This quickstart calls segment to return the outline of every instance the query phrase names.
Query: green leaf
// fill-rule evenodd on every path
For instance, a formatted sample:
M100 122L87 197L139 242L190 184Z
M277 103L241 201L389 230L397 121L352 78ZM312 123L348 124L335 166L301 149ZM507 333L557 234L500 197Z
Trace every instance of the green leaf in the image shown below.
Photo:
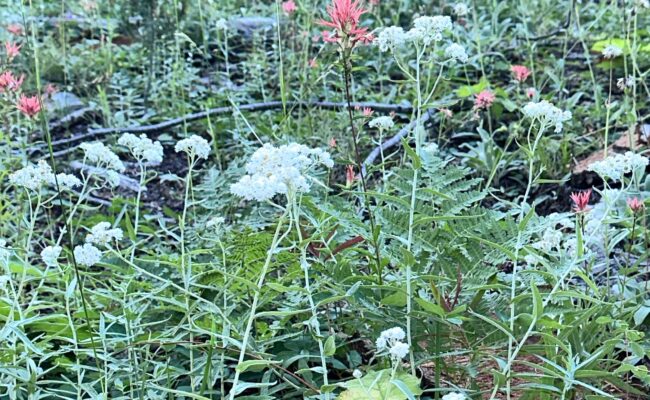
M442 318L446 317L445 316L445 312L443 308L438 305L421 298L415 298L416 302L426 311L430 313L438 316Z
M386 369L379 371L369 371L366 375L359 379L354 379L346 382L340 385L347 389L338 396L338 400L402 400L413 399L422 394L419 379L405 372L397 372L395 376L391 381L391 369Z
M536 321L543 315L543 302L535 281L536 280L531 280L531 287L533 299L533 315Z
M264 360L249 360L243 362L236 367L236 371L240 372L240 373L248 371L252 371L257 372L261 371L267 368L271 365L278 364L280 363L280 361Z
M421 168L422 163L420 158L416 153L410 146L408 142L405 138L400 139L404 148L407 154L411 160L413 164L413 169L417 170Z
M335 337L336 336L332 335L327 338L327 339L324 345L324 355L327 356L332 356L334 355L336 351L336 346Z

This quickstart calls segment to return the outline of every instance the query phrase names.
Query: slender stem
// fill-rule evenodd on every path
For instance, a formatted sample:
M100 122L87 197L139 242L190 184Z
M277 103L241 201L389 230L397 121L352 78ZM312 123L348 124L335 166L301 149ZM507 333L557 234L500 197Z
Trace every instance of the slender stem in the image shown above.
M239 366L244 360L254 321L256 317L256 312L261 292L262 287L272 259L274 254L281 239L280 233L286 219L290 211L290 207L287 207L278 222L271 245L267 253L266 259L259 276L257 284L257 289L253 297L253 301L250 307L250 312L244 333L237 365ZM234 400L237 393L237 387L241 373L239 369L236 369L230 393L229 399Z
M194 157L190 156L189 159L189 168L186 176L185 183L184 204L182 214L179 225L180 229L181 259L181 274L182 272L184 286L187 294L191 291L190 282L192 273L191 270L191 260L186 261L185 234L185 230L187 213L192 177L192 172L194 165ZM193 341L193 332L191 324L190 301L190 297L186 294L185 298L186 304L186 316L190 337L189 341L190 373L190 384L193 391L195 386L194 365L194 351L192 345Z

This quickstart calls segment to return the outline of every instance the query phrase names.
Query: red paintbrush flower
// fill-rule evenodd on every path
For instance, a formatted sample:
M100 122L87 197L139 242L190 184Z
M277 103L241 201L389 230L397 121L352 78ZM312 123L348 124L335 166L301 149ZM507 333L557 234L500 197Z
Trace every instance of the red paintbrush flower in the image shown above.
M19 24L11 24L6 27L6 28L8 32L16 36L21 36L23 33L23 29L21 25Z
M31 118L38 114L41 110L41 104L40 99L36 96L28 97L24 95L21 95L18 101L17 108L24 114L28 117Z
M574 212L579 213L585 212L589 210L588 204L592 191L593 190L589 189L581 192L576 192L572 193L570 197L574 204L573 208Z
M294 13L297 9L297 7L294 1L292 0L288 0L284 2L283 1L282 6L283 12L288 15L290 15Z
M644 202L642 201L637 197L635 197L627 199L627 204L633 213L636 213L640 211L644 208Z
M20 88L22 84L24 79L24 74L20 78L16 78L11 71L4 71L0 76L0 94L7 90L16 91Z
M356 175L355 173L354 166L352 165L347 165L346 170L346 187L350 187L356 179Z
M326 7L330 20L319 20L317 23L323 26L334 28L334 33L330 32L323 32L323 39L327 42L337 42L342 45L352 47L359 42L366 44L372 42L374 36L368 32L368 29L359 27L359 21L362 14L369 11L363 8L358 0L332 0L332 4Z
M5 48L8 60L11 61L20 54L20 49L22 46L12 42L6 40L5 44Z
M520 83L525 81L531 73L531 72L526 66L520 65L514 65L510 67L516 81L520 82Z
M489 109L496 98L494 93L488 90L483 90L475 96L475 102L474 107L476 110L483 109Z

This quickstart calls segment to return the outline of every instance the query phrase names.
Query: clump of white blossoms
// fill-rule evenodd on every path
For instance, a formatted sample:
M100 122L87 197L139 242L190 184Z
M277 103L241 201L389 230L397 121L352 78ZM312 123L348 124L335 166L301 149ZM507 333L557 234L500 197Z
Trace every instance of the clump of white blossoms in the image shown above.
M394 122L392 118L388 116L382 116L375 118L368 123L368 126L372 128L376 128L384 130L388 130L394 126Z
M394 327L382 332L376 342L376 347L379 352L388 352L394 360L400 360L408 355L409 349L408 344L402 342L406 335L403 329L399 327Z
M143 134L138 137L130 133L126 133L118 139L118 144L126 147L137 161L156 165L161 163L163 159L163 147L159 141L153 141Z
M648 158L629 151L622 154L615 154L608 157L603 160L592 163L588 168L588 170L595 172L605 180L620 181L623 179L624 175L634 172L636 175L641 176L649 162Z
M196 157L200 158L207 159L210 153L211 149L209 144L206 139L196 135L193 135L188 138L178 141L175 146L175 152L186 152L191 159Z
M40 254L42 261L48 266L54 266L58 265L58 259L62 251L62 247L57 245L53 246L48 246L43 249Z
M441 16L424 16L416 18L413 23L413 28L407 32L407 37L411 40L417 42L421 42L427 45L435 41L441 41L443 37L443 33L452 29L452 22L450 16Z
M466 52L464 47L456 43L451 43L445 50L445 56L449 59L455 60L464 63L468 61L468 56Z
M623 54L623 50L619 47L615 45L609 44L611 45L607 45L602 51L602 54L604 58L608 59L612 59L620 56Z
M37 165L29 165L13 173L9 177L9 181L16 186L21 186L27 189L36 191L41 188L44 184L48 184L54 180L54 175L50 167L44 160L40 160Z
M216 29L221 30L226 30L228 29L228 25L226 20L225 18L222 18L218 19L215 25Z
M79 246L74 247L74 254L76 262L79 264L89 267L94 265L101 261L102 256L102 252L90 243L86 243Z
M531 102L524 106L523 111L524 115L534 120L539 120L544 127L554 125L556 134L557 133L561 132L563 128L563 123L571 119L573 115L568 111L564 111L556 107L545 99L540 102Z
M74 188L82 185L82 183L75 175L61 173L56 175L56 180L61 188L70 190Z
M101 246L107 246L111 241L115 240L120 241L123 237L123 231L119 228L111 228L111 224L105 221L97 224L92 228L90 232L85 239L86 243L93 244Z
M406 32L400 27L395 26L391 26L383 29L379 33L376 38L374 42L379 48L380 51L385 52L389 50L393 50L405 44L408 38Z
M442 398L442 400L466 400L466 396L464 394L460 393L456 393L454 392L455 393L451 393L445 394Z
M458 3L453 6L453 12L456 16L461 17L465 16L469 13L469 9L467 5L463 3Z
M106 179L106 180L111 186L115 186L119 185L120 179L118 172L122 172L126 169L124 165L117 155L101 142L95 142L93 143L82 143L80 147L84 150L84 161L87 161L93 164L98 168L106 170L104 172L96 174Z
M635 78L631 75L624 78L619 78L617 81L617 87L621 90L623 90L627 88L633 88L635 85Z
M244 176L236 183L230 186L232 193L247 200L267 201L277 194L291 195L300 192L308 192L310 188L310 181L314 179L309 175L309 171L321 164L330 169L334 165L329 153L319 149L312 149L296 143L276 147L268 144L255 151L245 168L248 174Z

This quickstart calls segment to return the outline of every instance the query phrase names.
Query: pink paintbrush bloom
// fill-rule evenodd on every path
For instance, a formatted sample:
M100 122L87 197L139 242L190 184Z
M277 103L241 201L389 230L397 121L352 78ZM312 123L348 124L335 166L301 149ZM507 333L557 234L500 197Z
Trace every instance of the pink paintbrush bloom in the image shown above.
M316 23L326 27L333 28L335 32L323 32L323 39L327 42L336 42L346 47L352 47L359 42L366 44L371 42L375 38L369 33L367 28L358 27L361 15L369 11L363 8L358 0L332 0L332 4L326 7L330 20L320 20Z
M287 0L282 3L282 9L285 14L290 15L294 13L297 9L297 7L294 1L292 0Z
M476 110L483 109L489 109L496 98L493 92L487 90L483 90L475 96L475 102L474 107Z
M4 71L0 76L0 94L8 90L14 92L19 90L24 80L24 74L19 78L13 75L12 71Z
M356 179L356 177L353 165L347 165L346 170L346 187L350 187Z
M17 108L25 115L30 118L31 118L38 114L41 110L41 106L40 99L36 96L28 97L24 95L21 95L18 101Z
M581 192L576 192L572 193L570 197L574 204L573 211L577 213L581 213L585 212L589 210L588 204L592 191L593 190L589 189Z
M333 149L337 147L337 142L335 138L333 137L331 138L330 138L328 143L329 147Z
M7 31L13 35L17 36L21 36L23 33L23 29L21 25L19 24L9 24L6 28Z
M529 99L533 99L537 94L537 90L534 88L529 88L526 90L526 94Z
M49 83L45 86L44 91L48 97L53 97L51 96L58 92L58 88L53 84Z
M374 111L369 107L364 107L362 111L362 115L367 118L371 117L373 115Z
M515 79L517 81L521 83L525 81L529 76L531 72L526 66L520 65L515 65L511 66L511 72L512 72Z
M636 213L640 211L644 208L644 202L642 201L637 197L635 197L627 199L627 204L633 213Z
M11 61L20 54L20 50L22 46L18 45L14 42L6 41L5 44L5 48L8 60Z

